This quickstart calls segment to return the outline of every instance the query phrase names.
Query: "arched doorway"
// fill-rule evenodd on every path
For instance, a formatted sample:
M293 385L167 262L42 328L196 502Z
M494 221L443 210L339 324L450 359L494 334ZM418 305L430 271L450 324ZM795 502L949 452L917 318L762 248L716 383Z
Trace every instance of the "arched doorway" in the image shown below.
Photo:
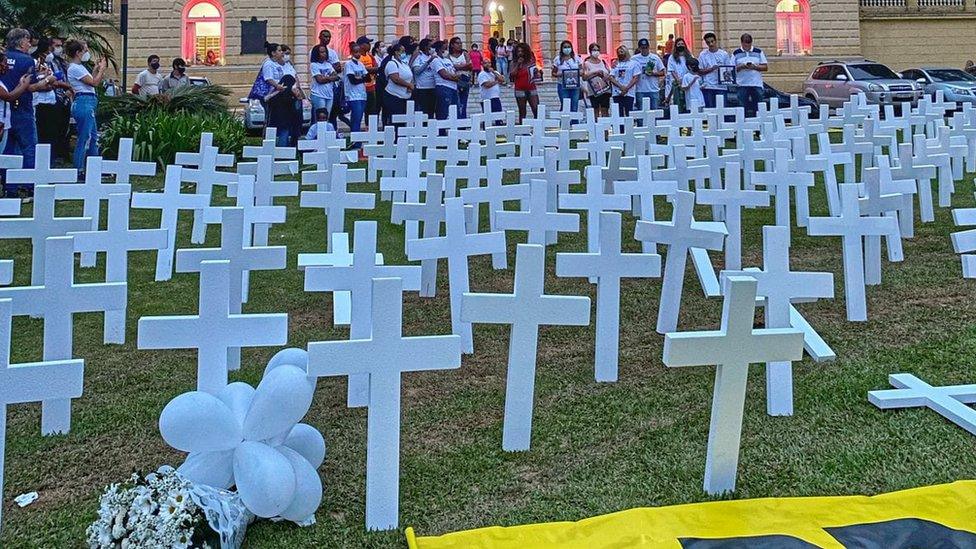
M330 47L336 50L342 58L348 53L348 43L357 39L356 26L356 20L357 16L355 8L352 4L342 0L324 0L318 8L316 16L316 38L322 30L329 30L332 35Z
M183 56L190 64L203 65L222 65L224 61L224 35L223 14L219 3L215 1L200 0L186 4L184 15Z
M416 0L408 5L405 18L406 24L405 34L421 39L428 37L436 40L445 38L446 34L445 17L441 6L433 0Z
M812 48L812 37L809 8L805 1L797 0L780 0L776 7L777 43L778 53L782 55L810 55Z
M606 60L610 58L612 45L610 39L612 34L610 14L605 4L599 0L578 0L570 13L570 35L569 40L573 41L576 51L585 56L590 44L596 43L600 48L601 54Z
M676 38L684 38L689 48L693 49L697 42L694 38L694 32L692 25L691 9L687 4L674 0L664 0L658 4L655 14L657 44L663 47L671 34Z
M541 47L538 30L539 20L535 4L530 0L488 0L483 21L485 30L484 43L486 47L489 39L497 31L501 39L513 38L531 44L533 52L539 52ZM514 13L521 14L514 17Z

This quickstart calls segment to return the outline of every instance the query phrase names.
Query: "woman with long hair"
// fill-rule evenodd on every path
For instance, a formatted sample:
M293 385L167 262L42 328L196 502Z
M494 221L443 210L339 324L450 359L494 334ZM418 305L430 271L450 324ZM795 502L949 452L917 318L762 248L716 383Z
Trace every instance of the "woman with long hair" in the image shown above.
M552 64L552 76L557 80L557 91L561 106L566 99L570 100L570 108L572 112L577 112L579 107L581 66L581 62L575 52L571 41L565 40L560 44L559 51Z
M683 111L685 106L684 95L681 85L684 75L688 72L687 65L688 60L692 57L690 52L684 39L678 36L674 43L674 51L667 61L667 69L665 99L665 104L677 104Z
M594 111L595 118L608 115L611 91L609 78L610 70L605 61L600 57L601 51L600 46L594 42L588 46L589 55L583 62L583 79L586 83L585 90L590 104Z
M449 115L449 109L451 105L457 106L459 101L458 92L458 78L454 65L449 58L447 41L440 40L431 45L435 56L432 66L435 80L436 116L437 120L446 120Z
M467 107L469 94L472 81L472 62L467 51L464 50L462 42L459 37L453 37L449 43L449 59L454 66L455 72L458 78L457 82L458 96L458 118L462 119L467 118Z
M92 57L87 43L72 38L65 43L65 53L70 62L67 73L68 81L74 91L74 100L71 110L71 115L76 122L77 140L73 158L74 166L79 172L79 177L84 172L88 156L96 156L100 155L95 114L98 102L96 89L103 81L108 61L103 57L96 62L94 73L89 72L85 65Z
M514 86L514 91L519 114L518 121L520 125L526 116L526 104L530 107L535 118L538 112L539 97L535 77L536 66L535 57L528 44L518 43L515 48L512 55L513 59L510 69L510 80Z
M273 91L265 96L262 101L265 112L265 127L276 129L276 145L281 146L288 146L294 126L293 121L294 104L296 97L294 92L295 80L292 76L285 74L285 52L279 43L265 43L267 57L262 66L260 78L266 82Z
M612 86L613 101L619 106L620 116L629 116L635 102L635 87L642 71L641 67L631 61L629 49L622 44L617 50L617 58L616 63L611 72L610 79Z

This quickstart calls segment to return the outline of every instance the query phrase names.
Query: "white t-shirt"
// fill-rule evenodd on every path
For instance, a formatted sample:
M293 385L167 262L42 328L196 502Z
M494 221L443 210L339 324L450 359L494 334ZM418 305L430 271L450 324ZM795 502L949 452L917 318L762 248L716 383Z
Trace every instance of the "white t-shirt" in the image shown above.
M412 83L414 79L412 70L407 63L391 58L384 69L387 76L386 92L395 97L403 99L410 99L411 95L411 91L407 88L394 82L389 76L395 74L402 80Z
M482 100L500 99L500 87L497 83L496 77L493 71L485 71L483 70L478 72L477 83L480 91L480 95ZM489 82L496 82L496 84L488 88L482 87L482 85Z
M322 84L318 83L315 79L315 75L330 76L335 74L335 70L331 62L323 62L319 63L311 63L310 68L310 74L312 75L311 84L311 95L326 99L333 99L334 95L335 82L329 82Z
M642 73L643 66L633 62L632 60L620 61L611 69L611 74L618 83L625 85L630 83L634 77L638 76ZM634 97L636 92L636 85L632 87L625 93L614 83L612 90L614 96L621 96Z
M262 66L261 76L264 81L271 80L276 83L280 83L280 81L284 75L284 67L269 57L264 62Z
M297 76L297 72L294 66L290 62L286 62L282 67L284 74L293 76L296 80L298 80Z
M698 57L700 68L704 70L713 67L723 65L732 65L733 63L731 56L725 50L719 49L714 53L706 49L700 53ZM719 71L717 70L702 76L702 85L705 87L715 87L719 86Z
M91 76L91 74L85 66L81 64L73 63L68 66L68 81L75 93L82 93L95 94L95 88L85 83L80 80L86 76Z
M432 62L425 70L421 71L432 56L419 52L413 61L411 66L415 73L415 80L416 88L421 89L433 89L435 86L435 75Z
M499 45L496 49L496 57L501 58L507 59L509 56L511 48L503 45Z
M737 48L733 54L734 62L736 66L751 62L755 65L766 64L767 59L763 52L758 48L753 47L750 51L746 51ZM758 70L750 69L736 69L736 84L741 87L763 87L763 82L762 75Z
M704 107L704 97L701 88L701 76L687 71L682 78L681 85L685 92L686 103L690 107L695 106Z
M139 94L142 96L150 96L160 94L159 86L165 75L158 71L154 74L147 69L141 72L137 77L136 83L140 86Z
M579 71L578 76L581 76L581 60L577 57L573 57L562 59L561 56L556 56L552 62L552 66L557 70L557 83L562 84L562 75L564 70L575 70Z
M350 58L345 64L343 72L343 81L345 97L347 101L366 100L367 98L365 83L353 84L348 77L354 75L362 78L366 76L368 72L364 65L358 60L354 58Z
M11 110L10 105L6 102L0 99L0 121L3 125L4 129L8 129L10 127L11 119ZM0 81L0 86L5 92L9 92L8 88ZM2 132L0 132L0 138L2 138Z
M441 86L457 90L457 82L446 79L440 75L440 71L445 69L448 74L454 75L456 73L453 62L448 58L442 58L438 57L431 63L431 67L434 71L434 76L435 86Z
M636 88L636 92L645 93L655 93L660 91L660 77L646 74L645 70L651 65L654 72L659 72L664 70L663 62L659 56L653 52L649 52L646 56L638 53L632 56L631 62L637 65L641 68L640 75Z

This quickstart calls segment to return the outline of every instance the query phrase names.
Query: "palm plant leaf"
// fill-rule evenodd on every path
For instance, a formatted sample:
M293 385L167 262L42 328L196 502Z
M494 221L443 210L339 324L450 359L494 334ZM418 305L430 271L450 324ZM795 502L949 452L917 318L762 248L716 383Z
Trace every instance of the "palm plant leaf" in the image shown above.
M0 0L0 31L5 35L11 28L24 28L39 36L54 36L78 38L86 41L91 49L97 53L111 58L112 48L107 39L98 29L114 30L116 27L108 14L102 15L97 13L104 5L104 0Z

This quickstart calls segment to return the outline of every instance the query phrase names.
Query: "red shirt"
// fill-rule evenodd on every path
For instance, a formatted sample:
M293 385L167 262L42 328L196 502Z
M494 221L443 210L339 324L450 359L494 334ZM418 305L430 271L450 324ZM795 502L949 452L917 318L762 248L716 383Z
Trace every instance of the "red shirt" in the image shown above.
M520 66L514 73L513 81L515 91L532 91L538 89L532 79L531 71L529 70L530 66Z
M472 66L472 70L476 73L482 71L483 57L480 51L470 51L469 54Z

